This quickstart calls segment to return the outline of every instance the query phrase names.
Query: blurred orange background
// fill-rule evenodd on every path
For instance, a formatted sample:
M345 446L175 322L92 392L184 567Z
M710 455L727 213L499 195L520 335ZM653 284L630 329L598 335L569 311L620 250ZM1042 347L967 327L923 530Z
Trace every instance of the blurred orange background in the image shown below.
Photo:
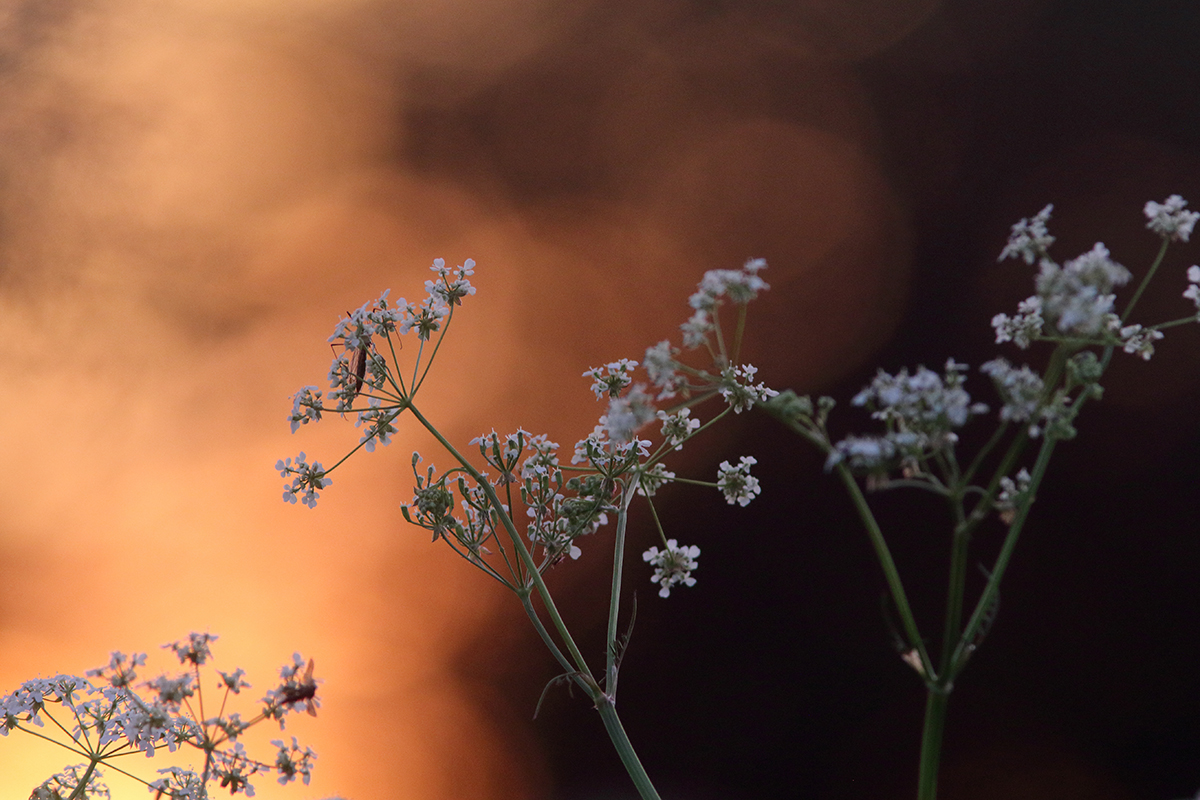
M936 3L877 3L815 15L804 36L778 36L769 21L687 14L671 3L621 8L546 0L407 2L128 0L74 4L11 0L0 8L0 119L3 219L0 285L0 448L8 465L0 492L0 692L28 678L99 667L111 650L152 652L146 678L171 667L158 647L193 630L215 632L218 668L245 667L257 698L296 649L315 659L323 706L318 719L295 718L287 729L320 753L312 787L283 789L261 778L258 797L537 798L552 790L525 713L513 720L465 685L453 666L475 651L501 660L529 642L515 602L401 520L398 506L410 496L409 452L421 448L427 464L448 462L407 424L388 450L358 456L340 470L316 511L283 504L275 460L303 451L328 465L356 443L358 432L334 419L291 436L285 419L294 390L324 380L330 354L325 340L340 315L391 287L393 296L421 297L431 259L477 260L477 292L460 311L421 404L456 443L490 429L546 431L566 448L589 431L599 410L579 373L675 334L700 273L766 256L773 290L753 311L751 355L770 384L802 386L837 378L888 335L903 308L909 242L904 209L883 177L874 115L849 64L891 45L923 22ZM27 736L0 741L0 797L19 797L73 759ZM755 71L782 57L798 65L790 120L776 118ZM490 153L455 138L483 108L495 126ZM628 23L603 25L608 41L576 57L595 16L616 13ZM583 582L606 580L600 546L574 567ZM585 84L587 111L570 105L561 89ZM144 791L109 774L116 798L137 797ZM708 91L732 61L740 83ZM159 760L125 765L148 779Z

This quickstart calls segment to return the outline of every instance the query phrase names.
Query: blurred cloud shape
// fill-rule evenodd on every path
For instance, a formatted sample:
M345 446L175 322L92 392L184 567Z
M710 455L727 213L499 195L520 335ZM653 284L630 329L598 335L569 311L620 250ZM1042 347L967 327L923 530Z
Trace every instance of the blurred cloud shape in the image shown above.
M432 258L477 259L479 293L463 311L424 400L453 435L522 424L573 443L598 414L578 373L673 335L700 273L764 255L775 290L756 308L749 348L770 382L800 386L833 379L884 338L902 311L909 254L905 217L878 164L870 109L846 63L888 45L922 22L936 3L801 3L789 12L748 3L722 17L679 2L609 5L540 0L412 2L302 0L55 2L21 0L0 9L0 391L6 410L0 437L10 468L0 491L0 654L0 691L36 675L97 667L111 649L151 651L193 629L217 632L222 667L244 666L262 685L296 648L314 656L324 681L321 718L296 731L321 754L312 790L355 797L522 798L545 795L548 778L526 721L505 718L464 682L458 665L484 639L502 658L521 630L507 598L399 524L410 447L429 444L413 438L335 473L333 490L315 513L282 504L274 460L305 449L328 463L355 441L335 423L287 437L288 395L325 374L325 339L339 315L390 286L394 295L419 295ZM0 744L0 794L16 797L65 764L64 754L12 737ZM275 797L279 788L262 781L259 797Z

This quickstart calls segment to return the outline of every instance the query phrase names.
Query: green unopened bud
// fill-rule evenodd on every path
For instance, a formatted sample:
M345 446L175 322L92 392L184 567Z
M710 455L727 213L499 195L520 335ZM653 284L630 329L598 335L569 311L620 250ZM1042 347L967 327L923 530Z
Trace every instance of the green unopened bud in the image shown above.
M780 419L794 421L807 420L812 418L814 411L813 403L808 396L798 396L791 390L787 390L767 401L764 406L768 412Z
M1069 383L1074 386L1095 384L1103 375L1103 368L1094 352L1090 351L1084 351L1073 356L1068 362L1067 366Z

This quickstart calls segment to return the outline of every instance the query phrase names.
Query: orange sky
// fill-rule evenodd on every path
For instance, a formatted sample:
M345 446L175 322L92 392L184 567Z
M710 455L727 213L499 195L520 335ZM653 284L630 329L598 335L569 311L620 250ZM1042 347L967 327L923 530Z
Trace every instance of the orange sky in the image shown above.
M525 798L548 791L526 730L507 731L458 684L449 667L484 630L503 647L512 601L400 520L398 505L409 497L408 454L418 446L438 466L447 463L406 425L391 448L352 461L315 511L282 503L275 461L303 450L328 464L358 440L352 425L331 421L291 437L285 419L292 391L323 380L330 355L325 341L339 315L391 287L394 296L420 297L432 258L476 259L478 292L463 309L421 406L460 443L489 428L547 430L566 447L589 431L598 412L580 372L668 337L687 314L685 298L705 268L736 268L746 256L768 256L774 293L762 303L753 342L768 381L782 386L829 378L885 335L901 306L906 255L903 216L873 158L870 117L852 77L832 60L814 61L807 83L814 121L808 127L735 112L693 118L697 102L682 77L690 59L718 58L747 32L696 26L663 47L631 37L620 45L639 57L612 67L609 124L586 159L628 169L622 191L591 203L530 208L468 182L428 177L405 162L401 113L414 102L414 73L454 70L468 94L575 32L589 6L540 0L432 3L137 0L83 5L59 18L18 3L0 15L14 60L0 89L4 220L0 290L0 443L8 464L0 495L0 692L29 677L98 667L112 650L151 651L196 629L215 632L218 666L244 666L258 692L296 649L315 657L324 705L318 720L298 719L288 729L321 754L312 787L285 790L288 797ZM0 797L17 797L68 761L24 736L0 741ZM929 10L915 4L908 22L838 34L846 41L881 45ZM529 118L513 99L514 143ZM259 798L285 796L270 779L258 781ZM147 776L157 761L133 766Z

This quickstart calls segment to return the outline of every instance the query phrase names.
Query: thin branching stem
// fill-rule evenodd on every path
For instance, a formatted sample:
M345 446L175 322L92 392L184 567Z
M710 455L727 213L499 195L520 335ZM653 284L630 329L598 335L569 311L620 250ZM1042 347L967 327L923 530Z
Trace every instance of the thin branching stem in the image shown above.
M575 673L576 669L562 652L543 624L532 603L529 589L520 589L516 592L528 617L546 646L568 675Z
M93 756L89 761L88 767L84 774L79 780L77 785L67 800L77 800L84 797L86 792L87 786L101 759L97 757Z
M1163 260L1170 243L1170 239L1164 237L1162 244L1155 258L1146 274L1143 278L1134 294L1130 300L1120 318L1123 324L1129 318L1135 306L1152 279Z
M615 701L615 694L617 679L617 644L624 557L629 512L629 508L638 487L637 477L635 474L622 491L614 544L614 557L606 642L606 660L605 689L611 701Z
M847 490L863 524L882 568L894 603L910 647L917 651L924 674L930 680L935 680L937 674L927 651L911 608L900 575L880 527L859 485L844 462L839 462L834 467Z
M566 648L569 658L555 647L551 651L565 668L572 666L568 671L576 682L589 695L599 712L614 747L643 800L660 800L659 796L632 747L611 700L600 687L560 614L533 558L508 514L502 512L500 500L492 486L420 412L414 405L409 405L413 415L439 442L483 490L496 510L518 556L520 562L524 564L555 630ZM549 646L552 640L543 626L534 625ZM536 617L531 606L526 605L526 613ZM523 605L529 601L527 596L523 601Z

